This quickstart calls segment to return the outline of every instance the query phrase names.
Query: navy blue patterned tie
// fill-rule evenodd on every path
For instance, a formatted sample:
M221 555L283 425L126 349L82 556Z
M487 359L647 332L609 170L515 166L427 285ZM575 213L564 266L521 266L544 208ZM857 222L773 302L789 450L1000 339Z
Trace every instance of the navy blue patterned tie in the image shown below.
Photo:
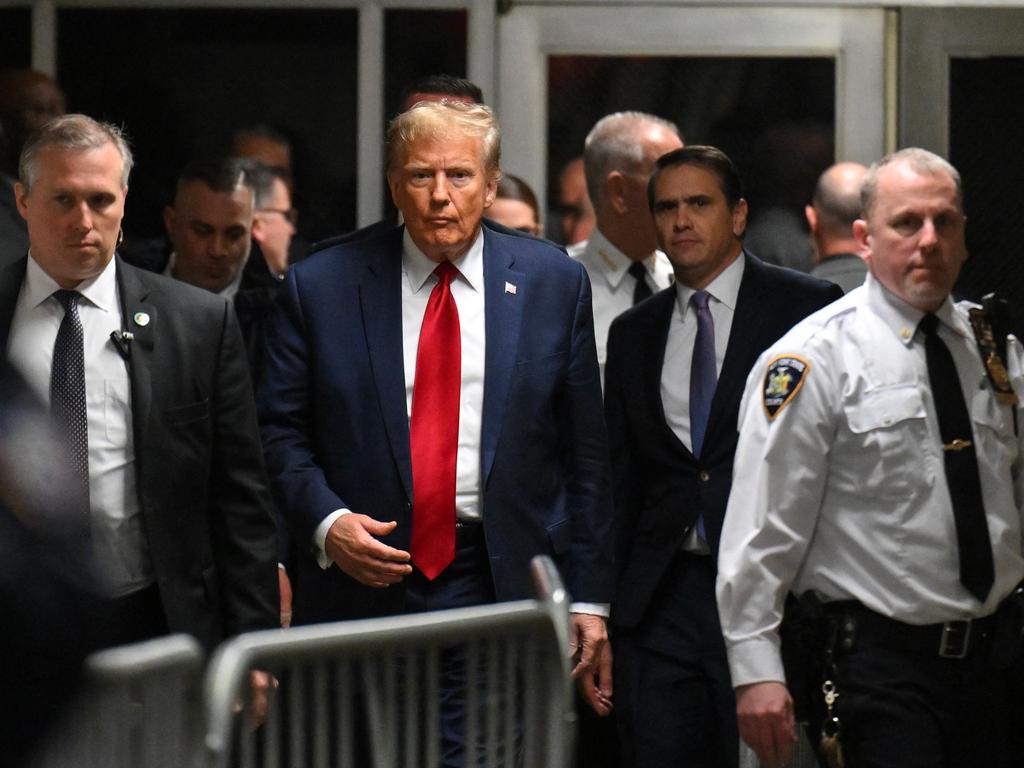
M938 335L938 318L933 314L926 314L918 324L925 336L927 367L943 445L945 474L952 504L957 540L961 583L982 603L986 600L994 581L993 555L984 507L971 421L955 364L949 349Z
M691 445L694 456L700 459L717 381L714 329L714 324L708 304L710 296L706 291L696 291L690 301L696 311L697 319L697 328L693 351L690 374L690 396L689 400ZM702 513L698 518L696 525L701 540L707 541Z
M66 437L72 460L72 468L80 496L73 501L78 511L88 515L89 508L89 478L88 431L84 366L84 332L77 308L82 294L71 290L58 290L53 295L62 305L65 313L57 334L54 348L51 375L51 410L62 435Z

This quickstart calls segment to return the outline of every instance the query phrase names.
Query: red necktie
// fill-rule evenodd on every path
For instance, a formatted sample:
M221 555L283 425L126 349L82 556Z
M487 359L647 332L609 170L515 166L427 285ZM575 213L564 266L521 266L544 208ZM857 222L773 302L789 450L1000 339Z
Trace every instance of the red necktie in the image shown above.
M411 552L413 562L428 579L432 580L452 562L455 552L455 494L461 382L461 350L459 316L449 285L459 271L449 262L442 262L435 271L439 281L431 292L423 319L418 346L410 429L413 482L413 522Z

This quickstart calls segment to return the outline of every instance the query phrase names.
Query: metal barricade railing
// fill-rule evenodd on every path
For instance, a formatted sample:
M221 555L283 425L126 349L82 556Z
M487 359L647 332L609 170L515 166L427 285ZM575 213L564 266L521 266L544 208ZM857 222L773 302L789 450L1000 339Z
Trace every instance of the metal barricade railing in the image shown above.
M801 726L798 730L798 740L794 745L792 759L786 763L786 768L819 768L820 764L815 751ZM745 743L741 741L740 746L740 757L739 768L760 768L763 764L759 761L755 752Z
M568 597L551 559L537 556L531 566L539 599L376 619L316 625L246 634L227 642L213 656L206 679L207 764L210 768L291 766L381 768L430 768L439 764L442 669L464 675L466 766L562 767L570 764L575 719L568 657ZM256 668L271 671L279 681L264 725L253 732L238 715L238 701L245 696L249 673Z
M198 642L186 635L174 635L132 645L117 647L95 653L86 660L80 696L72 703L30 763L31 768L186 768L199 765L202 727L201 690L203 654Z

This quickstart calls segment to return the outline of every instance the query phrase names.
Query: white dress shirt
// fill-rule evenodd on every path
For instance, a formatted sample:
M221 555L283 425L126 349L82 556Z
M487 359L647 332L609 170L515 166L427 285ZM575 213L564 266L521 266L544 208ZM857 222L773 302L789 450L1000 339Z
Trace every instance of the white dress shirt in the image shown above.
M75 286L83 297L79 302L79 315L83 326L89 465L90 521L92 540L105 594L119 597L150 585L154 578L143 531L136 482L130 379L127 366L110 338L111 332L120 332L123 326L116 279L116 262L112 259L100 275ZM52 294L61 288L29 255L26 276L15 306L7 350L8 357L43 403L50 403L50 382L54 344L65 310Z
M661 378L661 398L667 422L680 441L691 450L689 395L690 391L690 372L697 329L697 312L690 302L696 290L676 282L676 302L669 329ZM710 297L708 305L714 325L716 375L721 372L728 344L740 286L745 267L744 258L742 254L705 288Z
M697 329L697 313L690 301L696 290L676 282L676 302L669 328L661 377L661 395L663 408L668 425L683 444L692 449L689 400L690 388L690 372ZM745 267L744 258L742 254L704 289L710 296L708 304L714 325L716 375L721 372L728 344L740 286ZM701 554L709 554L707 543L699 540L696 525L683 544L683 550Z
M591 282L595 338L602 381L607 353L607 336L612 321L619 315L633 306L633 298L636 281L628 271L633 262L610 242L596 227L589 240L572 246L568 250L569 255L583 263ZM671 285L673 272L667 257L660 251L656 251L642 261L647 272L646 281L652 292L657 292Z
M459 520L481 520L484 513L480 481L481 473L481 440L486 338L483 256L484 237L481 229L467 253L452 262L460 274L451 282L451 289L459 314L460 336L462 358L458 447L456 465L456 515ZM420 332L430 294L439 279L433 274L437 264L420 251L406 230L403 239L402 270L403 351L406 389L407 418L411 418L416 362ZM318 561L323 569L332 564L325 551L327 534L336 519L352 510L343 509L330 513L313 532ZM572 603L569 609L575 613L589 613L607 617L610 608L604 604Z
M456 463L456 516L463 520L480 520L482 515L480 484L480 450L485 360L485 295L483 277L483 234L481 230L467 252L452 262L460 274L451 283L452 295L458 309L462 358L458 447ZM431 291L439 280L433 272L437 264L420 251L406 230L403 239L402 268L403 357L406 387L407 418L411 418L412 402L419 337L423 319ZM323 569L332 565L325 551L327 534L336 519L351 510L343 509L328 514L313 534L319 563Z
M995 584L982 604L960 584L956 529L945 473L941 436L928 376L923 334L916 329L923 313L902 302L869 275L864 285L803 321L762 355L749 376L740 415L741 433L719 555L718 601L734 685L784 679L777 632L785 593L815 591L825 600L856 600L875 612L916 626L989 615L1024 576L1022 549L1022 503L1024 492L1021 437L1015 435L1012 406L998 404L988 380L967 318L967 306L947 302L935 313L941 321L939 333L955 362L972 423L985 511L995 566ZM808 365L795 393L770 421L762 400L769 363L781 355L800 358ZM1010 339L1007 366L1016 393L1024 394L1024 353L1018 340Z

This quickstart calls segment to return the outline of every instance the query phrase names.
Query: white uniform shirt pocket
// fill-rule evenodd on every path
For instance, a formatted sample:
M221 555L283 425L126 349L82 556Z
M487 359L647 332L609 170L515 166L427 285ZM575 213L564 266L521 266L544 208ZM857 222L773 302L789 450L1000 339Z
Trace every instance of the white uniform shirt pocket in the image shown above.
M851 465L842 474L861 487L847 490L883 497L904 497L913 493L920 483L928 481L927 477L921 477L923 469L927 475L928 463L935 460L936 452L928 428L926 407L922 391L917 385L899 385L867 391L844 404L846 427L850 433L850 444L855 448L847 455Z

